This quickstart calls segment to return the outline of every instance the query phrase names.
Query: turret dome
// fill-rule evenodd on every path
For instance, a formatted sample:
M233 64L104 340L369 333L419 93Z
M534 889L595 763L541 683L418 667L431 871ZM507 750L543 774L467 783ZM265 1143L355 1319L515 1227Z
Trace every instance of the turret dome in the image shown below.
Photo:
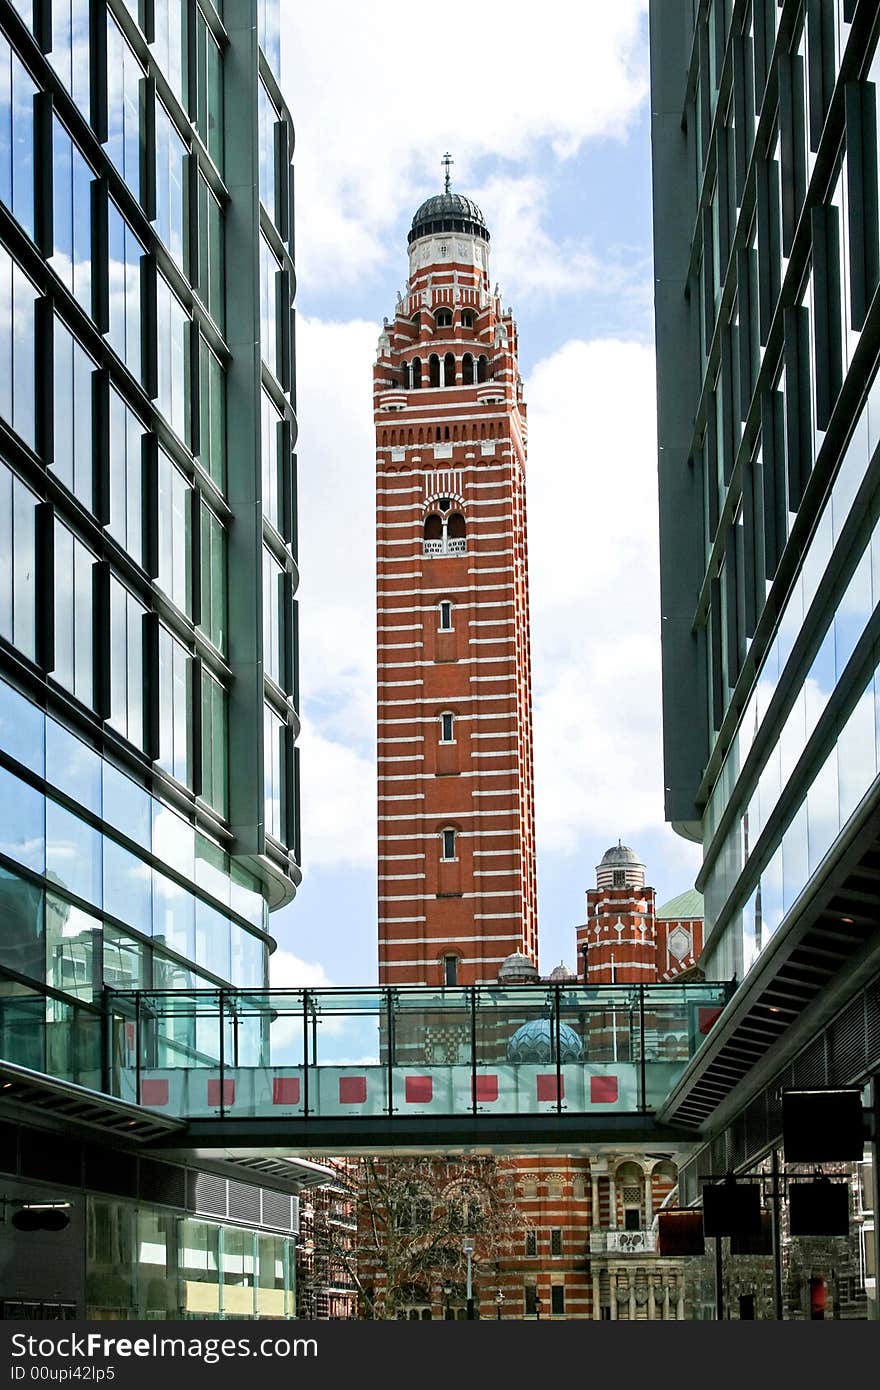
M489 240L489 234L482 211L475 202L464 196L448 190L441 194L430 197L423 202L414 215L408 238L409 243L422 236L437 232L465 232Z

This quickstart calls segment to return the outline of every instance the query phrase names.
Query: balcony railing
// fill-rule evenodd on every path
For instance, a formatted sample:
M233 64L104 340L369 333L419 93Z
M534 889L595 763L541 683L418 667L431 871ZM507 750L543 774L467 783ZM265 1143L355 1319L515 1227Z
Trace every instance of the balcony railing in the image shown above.
M590 1254L640 1254L656 1252L656 1233L652 1230L640 1230L636 1231L603 1229L590 1231Z
M702 983L659 985L545 985L288 990L108 991L106 1050L114 1095L176 1117L310 1117L420 1115L637 1113L656 1110L670 1092L726 1003L727 985Z
M423 556L428 557L438 557L450 555L464 555L466 551L466 538L451 538L446 540L423 540Z

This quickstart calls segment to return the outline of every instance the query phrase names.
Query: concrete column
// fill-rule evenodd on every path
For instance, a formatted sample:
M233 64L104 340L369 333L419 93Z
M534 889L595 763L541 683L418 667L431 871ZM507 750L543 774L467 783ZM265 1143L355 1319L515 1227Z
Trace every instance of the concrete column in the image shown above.
M599 1201L599 1179L597 1174L591 1175L591 1187L592 1191L591 1200L591 1226L595 1229L599 1228L601 1224Z
M634 1268L629 1277L629 1321L635 1321L636 1317L636 1272Z
M653 1275L649 1273L648 1280L648 1319L654 1321L656 1318L655 1283Z
M653 1218L652 1179L650 1173L645 1177L645 1221L646 1229L650 1230Z
M677 1277L677 1309L676 1314L677 1320L685 1320L684 1285L684 1275L682 1271Z
M663 1286L663 1316L664 1320L670 1320L670 1291L668 1277L664 1277Z
M612 1231L617 1229L616 1185L614 1174L609 1174L609 1227Z
M591 1268L592 1290L592 1314L593 1320L601 1320L601 1271L594 1267Z
M610 1320L617 1320L618 1316L617 1295L617 1273L613 1270L609 1270L610 1299Z

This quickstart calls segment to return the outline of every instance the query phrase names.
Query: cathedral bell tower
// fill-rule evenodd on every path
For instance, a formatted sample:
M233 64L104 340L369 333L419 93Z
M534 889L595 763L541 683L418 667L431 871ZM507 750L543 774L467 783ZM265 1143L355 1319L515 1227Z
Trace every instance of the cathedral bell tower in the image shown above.
M447 155L445 191L421 204L408 235L409 273L406 289L380 336L373 386L377 482L379 965L382 984L454 985L495 981L500 963L516 950L537 961L531 690L525 497L526 413L517 363L517 328L489 279L489 232L477 204L451 190Z

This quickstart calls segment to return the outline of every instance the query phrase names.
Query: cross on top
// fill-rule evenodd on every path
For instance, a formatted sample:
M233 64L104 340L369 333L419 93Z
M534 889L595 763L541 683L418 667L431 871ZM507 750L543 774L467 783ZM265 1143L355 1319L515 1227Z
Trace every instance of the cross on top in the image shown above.
M450 192L450 169L454 161L450 154L446 152L441 160L445 170L445 192Z

